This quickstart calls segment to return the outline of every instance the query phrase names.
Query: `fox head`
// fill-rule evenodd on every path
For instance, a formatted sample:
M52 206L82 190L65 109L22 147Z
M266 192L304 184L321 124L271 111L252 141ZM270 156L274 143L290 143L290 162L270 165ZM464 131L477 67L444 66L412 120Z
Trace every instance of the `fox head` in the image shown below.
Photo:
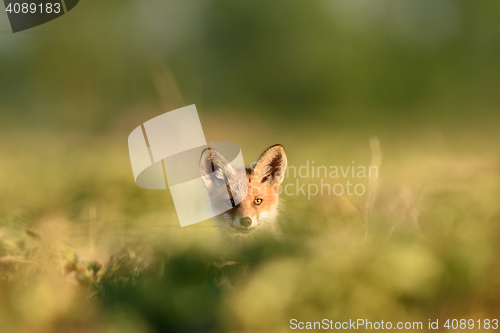
M279 188L284 178L287 160L283 146L278 144L267 149L253 166L244 170L235 170L219 152L214 149L208 148L203 151L199 165L203 182L210 198L210 203L214 211L226 211L218 216L216 220L224 237L246 237L245 235L252 234L258 230L274 232L278 232L278 227L276 221L278 215L279 197ZM231 199L227 200L228 194Z

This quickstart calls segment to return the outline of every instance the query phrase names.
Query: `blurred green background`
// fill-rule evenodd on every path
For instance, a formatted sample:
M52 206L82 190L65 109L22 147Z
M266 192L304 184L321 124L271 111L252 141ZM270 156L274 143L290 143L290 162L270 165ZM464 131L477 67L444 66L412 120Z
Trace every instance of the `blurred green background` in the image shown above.
M0 267L0 324L4 332L285 332L292 318L302 321L365 319L376 321L419 321L455 319L498 319L500 304L500 205L500 4L493 1L417 0L159 1L82 0L75 9L53 22L12 35L6 14L0 15ZM264 240L233 254L236 264L220 267L221 252L217 231L210 221L181 229L168 191L141 190L134 183L127 148L127 135L138 125L162 113L190 104L197 105L207 140L238 143L248 164L266 148L276 142L285 145L290 165L298 167L314 160L317 165L368 165L382 157L379 179L362 181L368 190L364 196L286 196L281 222L286 241ZM237 276L231 287L219 285L227 276Z

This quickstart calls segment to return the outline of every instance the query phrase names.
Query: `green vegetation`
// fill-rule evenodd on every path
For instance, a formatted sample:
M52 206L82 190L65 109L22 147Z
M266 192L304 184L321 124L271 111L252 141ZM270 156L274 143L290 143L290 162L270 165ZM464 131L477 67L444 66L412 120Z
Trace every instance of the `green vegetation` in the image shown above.
M110 1L83 1L66 16L24 34L0 34L0 332L286 332L291 319L306 321L365 319L372 321L423 322L426 330L428 319L500 319L500 152L498 100L500 83L500 5L493 2L452 0L392 1L385 0L327 1ZM286 148L289 164L298 168L309 163L328 166L381 165L378 179L355 179L368 189L363 196L282 195L285 203L280 220L285 240L262 239L233 253L226 253L212 221L180 228L169 191L142 190L134 184L127 147L127 135L139 124L159 114L195 102L208 140L233 142L241 146L247 165L267 147L278 142ZM298 180L304 184L321 184L319 177ZM5 19L0 14L0 28L8 30ZM331 185L347 179L323 179ZM283 185L294 184L296 179L288 177Z
M304 321L367 319L374 321L424 321L429 319L468 318L477 319L498 317L498 256L500 180L495 146L457 154L431 134L409 138L398 132L398 142L381 143L383 160L373 206L367 215L367 197L329 196L285 196L286 203L281 222L285 236L284 243L262 240L238 252L223 255L216 229L210 221L183 228L179 226L168 191L143 190L135 186L128 162L127 148L117 134L99 138L49 135L39 132L20 138L8 133L3 136L2 150L11 152L0 164L2 171L0 255L2 326L13 332L34 329L65 332L75 329L96 332L226 331L241 330L286 331L292 318ZM311 130L311 142L305 142L286 132L276 134L288 148L289 164L300 166L312 158L326 165L348 165L350 158L370 163L371 156L367 141L357 140L365 135L337 134L334 140L320 145ZM258 157L258 148L254 147L247 156ZM271 126L262 125L262 131L272 130ZM284 184L296 182L289 177ZM319 183L314 178L304 182ZM232 265L221 265L231 259ZM476 139L487 134L475 134Z

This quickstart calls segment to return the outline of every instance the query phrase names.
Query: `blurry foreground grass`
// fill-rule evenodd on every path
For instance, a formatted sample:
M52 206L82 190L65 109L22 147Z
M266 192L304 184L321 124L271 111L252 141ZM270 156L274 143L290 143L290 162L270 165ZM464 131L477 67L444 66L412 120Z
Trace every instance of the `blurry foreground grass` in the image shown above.
M73 134L3 132L0 143L3 156L0 162L0 324L3 332L276 332L288 331L290 318L305 321L364 319L372 321L422 321L426 327L428 319L463 319L499 318L500 311L500 159L496 134L477 132L414 131L393 129L375 133L380 137L383 159L372 208L366 206L367 197L305 196L288 196L282 218L285 242L262 240L231 255L232 265L221 265L221 248L216 230L209 221L180 229L168 191L145 191L135 186L129 164L125 132L95 137ZM226 131L233 126L222 121L212 124L208 139L234 141L242 147L248 163L269 145L280 142L286 147L290 165L301 166L311 159L322 165L349 165L354 158L359 165L369 165L372 158L368 144L369 133L300 128L279 130L259 124L263 138L249 138L242 133ZM212 133L225 133L228 137L218 138Z

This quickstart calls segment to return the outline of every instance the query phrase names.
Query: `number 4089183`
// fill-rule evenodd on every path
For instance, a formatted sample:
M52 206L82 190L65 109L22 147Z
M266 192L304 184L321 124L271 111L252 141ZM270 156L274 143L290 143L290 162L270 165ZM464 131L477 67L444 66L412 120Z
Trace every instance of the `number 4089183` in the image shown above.
M46 13L48 14L55 13L57 14L61 12L61 3L56 3L52 4L52 3L39 4L33 3L16 3L12 4L10 2L6 9L7 13L23 13L25 14L30 13L34 14L35 13Z

